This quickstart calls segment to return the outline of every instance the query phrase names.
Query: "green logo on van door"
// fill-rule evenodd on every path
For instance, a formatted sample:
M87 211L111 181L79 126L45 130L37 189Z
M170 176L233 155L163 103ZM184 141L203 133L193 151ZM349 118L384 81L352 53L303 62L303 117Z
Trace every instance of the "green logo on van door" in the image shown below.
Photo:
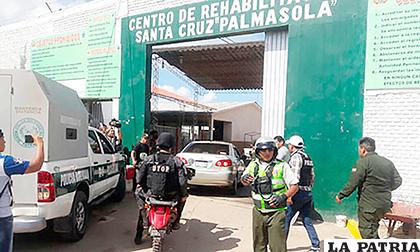
M21 146L25 148L29 148L33 147L33 143L26 143L25 140L25 136L35 134L33 135L38 135L42 137L44 136L44 129L41 123L38 121L32 118L25 118L20 120L15 124L15 125L13 129L13 136L16 142Z

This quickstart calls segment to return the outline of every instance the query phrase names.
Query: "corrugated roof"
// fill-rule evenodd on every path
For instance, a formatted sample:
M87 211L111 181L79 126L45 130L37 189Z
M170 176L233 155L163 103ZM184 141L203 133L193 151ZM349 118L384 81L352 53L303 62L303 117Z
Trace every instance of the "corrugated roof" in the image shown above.
M249 105L251 104L257 106L260 110L261 108L257 103L252 101L246 102L232 102L214 103L210 103L203 105L195 107L194 104L175 100L170 98L171 97L157 95L158 97L157 102L158 106L156 108L152 108L153 112L173 111L194 112L209 112L216 113L238 108L239 107ZM152 94L155 95L157 94Z
M200 112L198 113L205 112L210 112L214 111L210 109L206 109L202 107L195 107L195 106L191 104L183 103L164 97L159 96L157 100L158 105L155 109L154 107L151 108L152 112L174 112L178 111L185 112Z
M254 101L247 101L245 102L232 102L214 103L209 103L205 105L215 108L215 112L220 112L229 110L237 108L243 106L249 105L251 104L256 106L260 109L262 108Z
M182 47L160 48L154 49L154 52L171 64L181 70L190 78L205 88L218 90L223 89L262 89L263 73L264 49L264 41L257 41L254 42L227 44Z
M204 110L209 111L215 109L204 104L198 102L196 103L192 100L188 98L184 97L161 88L152 86L152 94L165 99L174 101L183 104L183 106L187 105L192 107L196 107Z

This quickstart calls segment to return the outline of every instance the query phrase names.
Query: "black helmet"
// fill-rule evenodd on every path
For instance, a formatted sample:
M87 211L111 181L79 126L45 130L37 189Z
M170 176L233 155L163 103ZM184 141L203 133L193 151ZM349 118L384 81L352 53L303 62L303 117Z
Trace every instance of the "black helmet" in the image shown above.
M259 153L261 150L270 149L274 151L273 158L269 161L275 160L278 152L274 139L267 137L261 137L256 141L255 146L255 152L256 156L260 159L261 158L259 154Z
M157 140L157 146L163 148L167 149L172 148L173 148L175 144L175 140L174 136L170 133L166 132L164 132L160 134Z

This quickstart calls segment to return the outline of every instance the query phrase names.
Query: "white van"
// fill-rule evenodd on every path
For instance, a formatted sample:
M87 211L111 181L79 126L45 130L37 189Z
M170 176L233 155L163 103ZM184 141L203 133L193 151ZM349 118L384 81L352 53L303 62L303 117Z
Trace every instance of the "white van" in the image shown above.
M31 142L29 135L36 134L44 137L45 147L45 161L43 167L38 173L12 176L13 183L12 188L14 204L12 209L14 217L14 233L37 232L49 226L56 232L63 234L65 238L75 241L80 240L85 233L88 215L88 205L94 203L111 196L116 200L122 200L125 194L125 157L117 152L105 136L96 129L88 127L88 115L86 110L75 91L32 71L20 70L0 70L0 114L3 118L0 122L0 127L4 132L6 140L6 153L18 158L31 160L35 153L35 149Z

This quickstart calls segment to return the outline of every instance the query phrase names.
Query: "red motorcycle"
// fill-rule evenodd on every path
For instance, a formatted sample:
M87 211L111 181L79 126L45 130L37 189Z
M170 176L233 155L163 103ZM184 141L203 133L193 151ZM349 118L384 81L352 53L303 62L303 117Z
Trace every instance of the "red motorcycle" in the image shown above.
M176 200L170 201L163 201L150 197L146 199L146 203L145 207L147 211L148 227L148 234L152 239L152 252L159 252L162 250L163 240L166 235L172 232L172 225L175 223L177 215L177 209L176 207L178 203Z

